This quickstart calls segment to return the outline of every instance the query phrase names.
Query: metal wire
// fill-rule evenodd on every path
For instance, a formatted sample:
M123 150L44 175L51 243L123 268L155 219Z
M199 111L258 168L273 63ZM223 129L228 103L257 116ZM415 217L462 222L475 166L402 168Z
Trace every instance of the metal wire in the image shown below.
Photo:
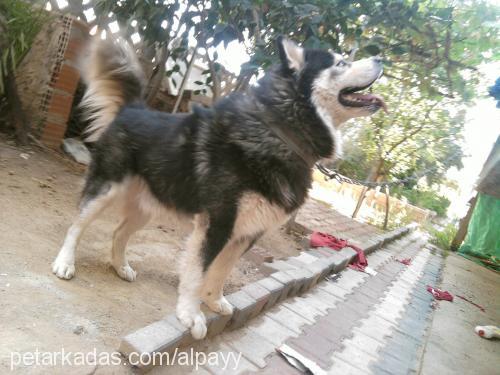
M385 181L377 182L365 180L360 180L348 177L343 175L336 170L328 168L316 162L316 168L324 175L327 180L335 179L338 183L347 183L351 184L364 186L369 188L382 187L403 184L410 181L415 181L419 179L428 173L433 171L439 168L437 165L423 170L419 173L414 173L414 174L403 179L399 179L391 181ZM456 153L444 160L443 164L452 159L456 157L459 153Z

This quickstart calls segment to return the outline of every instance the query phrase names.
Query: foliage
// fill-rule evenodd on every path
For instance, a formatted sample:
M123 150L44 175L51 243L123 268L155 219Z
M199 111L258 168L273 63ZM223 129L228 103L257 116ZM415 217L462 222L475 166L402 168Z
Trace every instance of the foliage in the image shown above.
M252 59L242 67L239 83L245 82L260 69L268 66L276 60L274 41L279 34L286 35L307 46L332 48L341 52L359 48L361 55L374 55L382 53L386 61L386 74L404 85L415 87L428 98L457 97L466 100L473 98L476 79L475 68L479 63L500 57L495 45L498 38L498 28L495 23L499 8L484 1L457 2L450 0L361 0L354 2L339 0L292 0L282 1L190 0L183 2L176 0L167 2L124 0L119 1L101 0L96 8L98 14L106 16L113 11L121 25L132 33L131 25L134 20L138 23L133 29L144 38L145 46L159 50L165 45L186 47L190 35L197 39L197 43L203 48L210 67L205 73L207 77L204 83L216 94L220 85L215 67L220 62L214 50L222 42L225 46L235 40L245 43Z
M446 171L451 167L461 168L463 153L461 147L463 141L464 109L458 101L444 98L440 101L430 99L419 92L419 87L401 87L394 79L378 85L373 89L384 96L390 111L389 115L380 113L368 119L361 119L351 126L347 125L344 131L346 140L345 149L346 158L339 163L338 167L343 174L361 179L402 181L402 186L393 187L393 192L407 197L411 203L428 208L434 207L439 212L445 211L446 201L437 199L431 206L429 193L410 193L418 189L417 183L421 179L425 179L427 186L444 183ZM420 194L420 199L411 194Z
M5 77L12 72L13 72L28 50L46 18L43 10L34 10L32 5L26 2L17 0L2 0L0 3L0 30L2 31L0 37L0 53L1 57L0 68L0 95L4 94L5 88Z
M416 86L429 97L458 96L467 100L474 96L474 87L475 81L472 76L462 76L460 70L469 68L473 71L475 66L485 60L483 52L492 51L498 38L498 29L495 24L499 9L480 1L461 2L449 1L397 1L385 0L379 1L367 0L354 2L319 0L305 2L301 1L265 2L262 19L268 34L280 33L291 36L311 47L328 47L337 50L359 47L361 55L374 55L382 53L386 60L386 75L393 77L406 85ZM498 58L498 50L492 52L492 59ZM263 38L271 42L273 38Z
M376 226L385 230L390 230L398 228L409 224L413 222L410 212L405 208L399 208L393 205L394 206L390 206L387 226L388 227L384 228L385 213L382 211L374 210L372 216L367 218L367 222L372 225Z
M445 217L448 208L451 202L447 198L440 195L435 191L430 189L420 189L414 188L410 189L406 189L403 187L398 187L392 190L392 194L399 198L403 197L407 198L408 202L416 206L434 211L440 217Z
M449 223L442 227L438 228L432 224L428 224L425 228L430 236L430 242L444 250L450 250L451 246L451 243L454 238L456 234L458 229L456 223Z

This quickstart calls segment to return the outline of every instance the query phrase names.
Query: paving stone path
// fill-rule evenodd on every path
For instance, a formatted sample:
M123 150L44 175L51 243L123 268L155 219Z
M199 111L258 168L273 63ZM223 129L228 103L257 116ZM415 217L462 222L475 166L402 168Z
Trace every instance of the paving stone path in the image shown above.
M215 338L194 344L194 351L204 352L243 353L237 368L223 368L219 365L206 365L195 372L209 374L243 374L256 372L266 374L300 374L276 352L275 348L285 344L316 363L328 374L405 374L418 372L428 329L432 315L432 297L426 290L426 284L436 285L439 281L443 260L440 255L432 254L418 234L411 234L387 245L368 257L369 265L378 272L374 276L348 269L340 273L340 277L332 281L323 281L304 295L287 300L251 321L246 327L225 333ZM153 369L151 374L186 374L196 371L190 366L164 366ZM409 267L395 260L412 258Z

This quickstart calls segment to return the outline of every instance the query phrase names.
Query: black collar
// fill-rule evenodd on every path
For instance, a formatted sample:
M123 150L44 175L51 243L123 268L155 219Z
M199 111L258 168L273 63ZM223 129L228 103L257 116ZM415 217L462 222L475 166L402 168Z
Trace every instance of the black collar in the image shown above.
M298 156L303 160L308 167L312 168L318 159L316 155L303 147L299 146L304 144L304 142L290 127L276 123L269 124L269 129L279 138Z

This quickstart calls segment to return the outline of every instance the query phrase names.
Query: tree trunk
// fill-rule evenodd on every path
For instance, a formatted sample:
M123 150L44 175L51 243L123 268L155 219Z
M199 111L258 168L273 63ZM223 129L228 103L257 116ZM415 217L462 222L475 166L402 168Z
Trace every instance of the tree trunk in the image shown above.
M146 100L149 105L152 105L163 80L165 76L166 66L166 62L169 56L168 51L167 45L165 45L161 48L158 60L158 62L149 81L148 86L147 92L147 96Z
M11 69L8 75L4 77L6 96L9 107L9 116L11 121L15 128L17 142L22 145L26 145L28 141L29 126L26 112L23 110L22 103L19 96L16 83L14 74Z
M468 227L472 214L474 210L477 198L477 193L474 197L469 200L469 208L465 216L460 220L457 232L454 238L451 243L450 247L452 251L457 251L460 246L464 240L467 233Z
M373 182L377 181L378 178L383 165L383 161L381 158L372 168L369 175L368 180L368 181ZM362 191L360 195L355 209L352 215L352 218L356 218L357 214L358 214L366 195L366 193L371 189L367 187L363 187Z
M369 188L367 187L363 187L354 211L352 215L352 218L356 218L359 211L366 196L366 194L369 190Z
M193 51L192 57L191 58L186 69L177 97L172 113L176 113L179 107L182 100L184 91L187 83L197 54L198 46L196 46Z
M0 70L0 79L3 81L4 85L5 94L8 106L8 114L15 129L17 142L23 145L28 143L29 124L26 112L23 109L21 100L18 93L15 75L15 66L13 66L10 56L7 57L6 71ZM3 56L4 54L9 48L8 42L6 37L7 33L7 23L2 15L0 15L0 56Z
M389 186L385 184L386 205L386 208L384 222L383 229L386 230L387 230L388 224L390 207L390 203Z
M243 70L238 77L237 80L235 87L233 91L237 92L241 92L246 90L248 87L250 81L254 73L253 71L247 71L243 72Z

